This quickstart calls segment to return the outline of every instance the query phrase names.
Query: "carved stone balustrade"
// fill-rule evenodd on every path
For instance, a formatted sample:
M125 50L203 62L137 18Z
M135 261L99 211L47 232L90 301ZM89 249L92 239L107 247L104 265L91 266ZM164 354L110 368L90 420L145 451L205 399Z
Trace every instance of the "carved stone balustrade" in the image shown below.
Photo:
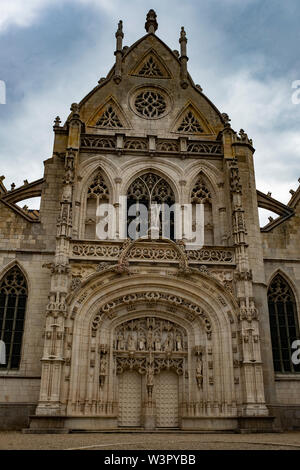
M148 262L178 264L184 255L190 265L204 264L211 265L235 265L234 247L205 247L195 250L182 250L182 253L171 244L163 244L158 241L148 242L150 241L140 241L139 243L133 244L127 252L126 259L130 262ZM70 254L70 259L75 260L92 260L117 262L122 254L123 248L123 241L73 241L71 245Z

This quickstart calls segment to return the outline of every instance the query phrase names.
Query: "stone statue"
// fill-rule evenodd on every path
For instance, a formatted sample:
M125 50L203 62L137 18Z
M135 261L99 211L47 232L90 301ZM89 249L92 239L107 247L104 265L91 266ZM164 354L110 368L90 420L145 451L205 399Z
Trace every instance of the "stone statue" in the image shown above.
M144 351L146 348L146 339L144 334L142 334L139 338L138 344L138 348L140 351Z
M149 401L153 400L152 399L152 395L154 383L154 369L152 365L147 368L146 377L146 381L148 397Z
M152 329L149 329L147 335L147 348L148 350L153 349L153 333Z
M159 334L156 334L155 339L155 351L161 351L161 339Z
M172 334L170 333L168 333L167 338L164 345L164 350L167 352L169 352L173 351L173 341Z
M101 389L104 385L104 384L106 373L107 361L103 356L100 362L99 377L99 382Z
M120 350L124 350L125 348L125 344L124 335L121 333L119 333L117 337L117 342L116 349Z
M134 338L132 334L129 334L128 339L128 350L130 351L134 351L136 348L135 342Z
M201 389L203 384L203 368L202 355L198 358L197 362L196 371L196 378L197 384L199 389Z
M176 337L176 349L177 351L181 351L183 349L182 346L182 339L180 335L178 334Z

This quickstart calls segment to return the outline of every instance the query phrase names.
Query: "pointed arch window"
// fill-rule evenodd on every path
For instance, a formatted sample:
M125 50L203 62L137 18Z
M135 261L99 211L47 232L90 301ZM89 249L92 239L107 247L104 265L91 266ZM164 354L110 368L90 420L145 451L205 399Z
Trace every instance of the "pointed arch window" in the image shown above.
M273 356L274 368L275 372L300 372L300 365L293 364L292 359L292 355L294 351L291 346L294 340L299 339L299 327L296 304L295 298L291 288L285 279L278 273L272 281L268 290L268 301L271 335Z
M193 231L199 230L203 230L203 227L197 225L197 223L204 223L204 243L206 245L213 245L214 243L213 217L212 212L212 198L211 193L206 184L205 180L202 175L199 175L197 179L191 192L192 213L193 227ZM196 221L196 210L197 204L204 204L204 221Z
M97 212L101 204L105 204L109 202L109 190L100 170L94 177L88 188L87 197L86 207L85 230L85 239L96 239L96 234ZM108 231L108 227L104 227L104 230Z
M0 365L0 369L18 369L20 364L22 340L24 328L25 315L28 291L25 277L19 268L16 266L9 270L5 276L0 282L0 338L5 344L6 359L5 364Z
M142 175L135 179L128 188L127 197L127 236L132 239L141 237L154 236L158 238L162 236L174 240L174 209L175 197L172 189L168 182L156 174L150 172ZM157 212L153 209L157 207Z

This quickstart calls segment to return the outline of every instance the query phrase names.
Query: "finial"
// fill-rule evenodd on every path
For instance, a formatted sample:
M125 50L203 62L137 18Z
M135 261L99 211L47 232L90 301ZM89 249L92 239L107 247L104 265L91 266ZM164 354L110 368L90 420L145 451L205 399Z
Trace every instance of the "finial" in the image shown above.
M295 193L296 192L292 189L290 189L289 193L293 196Z
M16 186L15 183L12 183L11 186L11 191L13 191L14 190Z
M180 84L183 89L186 89L188 86L188 82L187 77L188 79L187 67L187 63L188 59L187 54L187 40L185 31L183 26L182 25L181 29L179 41L180 45L180 59L179 59L181 63L181 80Z
M123 23L121 19L118 24L118 28L117 31L115 35L116 39L116 45L115 58L116 56L115 68L114 79L115 83L119 84L121 82L122 78L122 57L123 37L124 37L123 30Z
M182 40L186 40L187 42L186 33L183 26L181 28L180 38L179 42L184 41Z
M152 33L154 34L158 27L157 19L157 16L154 10L152 9L150 9L146 17L145 30L146 28L147 33Z
M77 115L78 114L79 116L79 105L76 103L72 103L71 107L70 108L70 109L73 114L73 115Z
M231 119L229 117L227 113L222 113L222 116L224 123L225 126L223 127L231 127L230 123Z
M59 116L57 116L54 121L54 125L53 128L57 128L60 127L61 121Z
M124 37L123 28L123 23L121 19L118 24L118 28L116 34L115 33L116 38L119 36L123 38Z

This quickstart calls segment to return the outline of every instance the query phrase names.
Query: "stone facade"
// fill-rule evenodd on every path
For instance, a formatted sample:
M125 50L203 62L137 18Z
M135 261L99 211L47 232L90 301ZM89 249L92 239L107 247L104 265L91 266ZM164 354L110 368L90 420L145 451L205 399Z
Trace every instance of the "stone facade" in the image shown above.
M1 366L0 371L0 408L2 428L27 427L33 432L46 429L59 432L75 429L162 428L251 431L290 429L300 425L300 376L294 369L292 373L274 372L267 292L274 276L280 274L291 287L298 316L300 288L299 209L300 188L293 194L289 204L285 205L256 190L253 160L253 143L242 129L238 134L231 128L228 116L219 112L187 73L186 35L183 27L180 34L180 52L173 51L156 36L157 22L155 12L150 9L145 26L147 34L129 48L122 46L123 33L120 21L116 35L115 66L79 104L72 104L70 114L63 127L58 116L54 124L55 139L52 157L45 162L44 178L8 191L0 181L0 282L14 270L24 276L27 295L23 337L18 367ZM142 201L171 201L180 207L176 227L182 227L186 204L197 203L204 206L204 247L191 250L184 232L180 237L143 237L132 240L125 234L122 201L127 197ZM117 215L114 226L108 223L106 239L99 239L97 229L98 209L109 202ZM258 206L272 210L279 215L261 230L259 225ZM40 212L18 207L18 201L41 195Z

